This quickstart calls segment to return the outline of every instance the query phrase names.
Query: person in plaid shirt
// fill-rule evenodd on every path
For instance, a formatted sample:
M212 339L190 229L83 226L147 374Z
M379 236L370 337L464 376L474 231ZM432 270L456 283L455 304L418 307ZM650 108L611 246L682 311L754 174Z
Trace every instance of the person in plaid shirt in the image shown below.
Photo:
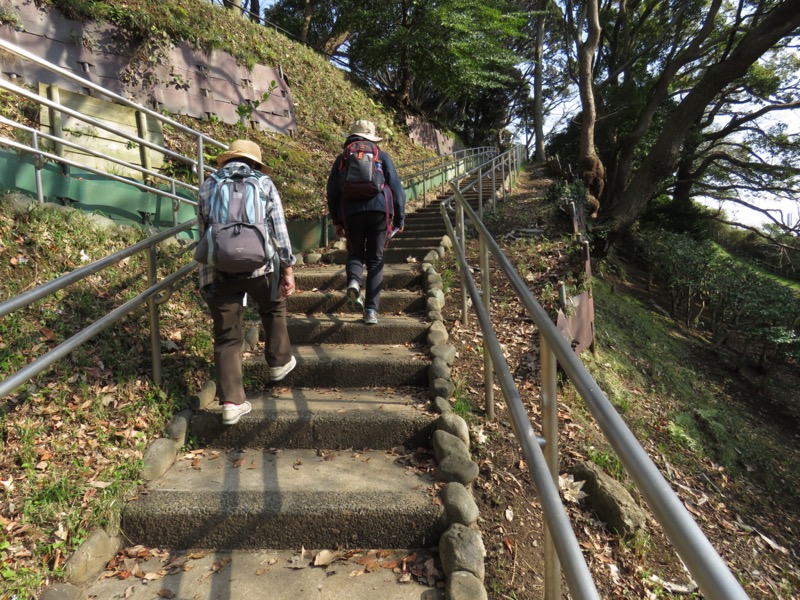
M198 273L201 293L209 308L213 320L214 336L214 358L223 423L227 425L236 424L242 416L250 412L252 408L246 397L242 381L242 363L241 352L243 341L242 316L246 293L255 301L266 333L265 356L272 382L283 380L296 366L296 358L292 355L286 320L286 298L294 292L295 286L292 266L297 261L292 250L281 200L275 185L266 174L260 174L259 179L267 199L265 213L280 266L277 273L271 262L251 273L234 275L221 272L206 264L199 264ZM252 170L264 171L260 147L252 141L236 140L216 159L219 168L248 165ZM209 176L200 188L197 209L199 237L202 241L208 223L209 201L216 186L216 180Z

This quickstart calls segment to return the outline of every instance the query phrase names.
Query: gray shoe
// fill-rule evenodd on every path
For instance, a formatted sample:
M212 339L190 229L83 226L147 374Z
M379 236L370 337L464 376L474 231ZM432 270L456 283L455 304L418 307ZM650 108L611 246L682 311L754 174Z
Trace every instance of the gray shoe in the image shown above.
M348 285L346 294L348 306L353 312L361 312L364 308L363 300L361 299L360 288L357 282L351 281Z
M373 309L366 309L364 313L364 323L368 325L372 325L377 324L378 320L377 315L377 311Z

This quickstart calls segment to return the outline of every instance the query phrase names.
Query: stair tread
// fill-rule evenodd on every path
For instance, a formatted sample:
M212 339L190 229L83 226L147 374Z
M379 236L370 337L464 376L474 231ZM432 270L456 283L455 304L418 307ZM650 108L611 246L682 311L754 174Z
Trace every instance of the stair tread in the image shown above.
M333 264L327 265L313 264L315 265L303 265L294 269L295 280L302 280L302 277L320 274L345 274L345 269L344 265ZM420 272L421 268L419 264L411 263L403 264L384 264L384 276L397 272L405 273L410 270Z
M395 388L357 389L349 388L307 388L295 387L290 389L278 389L267 392L263 392L254 398L250 398L254 410L308 410L312 412L328 410L336 411L349 410L427 410L428 401L424 392L417 390L399 390Z
M410 550L348 553L327 568L312 566L318 551L307 548L303 560L297 561L302 549L298 547L290 550L270 549L254 551L225 551L191 552L177 559L173 556L155 557L140 565L145 573L159 573L156 589L172 592L175 598L216 598L222 589L225 598L258 598L267 597L271 600L294 600L312 596L316 600L348 600L371 598L383 600L441 600L444 591L421 583L399 583L401 575L392 572L391 565L411 555ZM98 578L85 592L85 597L106 599L127 597L132 589L141 589L141 584L133 584L129 577L106 577ZM376 561L381 568L367 568L365 558L370 556L386 557ZM416 562L423 562L429 558L429 553L416 551Z
M420 386L427 384L427 371L432 361L423 344L382 344L361 343L357 344L293 344L292 351L297 360L297 367L282 381L271 384L278 387L302 385L312 387L329 386L333 387ZM268 370L262 355L246 353L243 357L243 368L250 377L268 382Z
M415 447L427 445L435 417L428 409L424 390L409 388L342 389L338 388L295 388L279 387L250 398L251 412L243 416L235 427L223 426L218 404L196 413L192 421L192 432L200 442L212 447L237 448L324 448L331 449L354 448L386 449L400 446Z
M192 495L223 492L267 494L312 494L319 505L355 496L404 495L407 501L414 497L414 501L429 504L431 488L435 482L430 474L413 469L401 462L407 460L405 456L393 451L318 451L311 449L286 449L270 451L251 449L225 451L206 449L181 455L173 466L161 477L149 483L147 487L149 499L157 494L189 491ZM186 509L177 505L174 510L181 512Z
M433 543L444 529L443 508L437 500L437 485L432 471L433 457L388 451L319 451L303 449L261 450L205 450L182 455L163 476L150 482L135 501L126 506L121 525L124 535L145 545L154 544L175 549L196 548L234 549L320 547L419 547Z

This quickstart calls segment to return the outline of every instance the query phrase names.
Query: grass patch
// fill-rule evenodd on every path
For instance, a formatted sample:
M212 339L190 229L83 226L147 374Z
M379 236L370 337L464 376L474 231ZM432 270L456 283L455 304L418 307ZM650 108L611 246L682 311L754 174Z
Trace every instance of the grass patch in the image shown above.
M702 355L708 348L697 347L702 341L686 337L671 321L656 314L640 301L623 294L617 294L606 282L596 281L594 289L597 317L597 354L584 353L581 358L638 439L644 442L645 450L656 449L673 464L689 468L694 465L711 463L720 465L731 477L743 477L790 502L799 495L786 483L800 476L800 467L795 460L790 441L757 416L759 407L742 401L732 401L725 381L711 376L700 362L689 357ZM590 451L589 457L619 478L618 461L601 450ZM580 401L568 385L564 397L572 403Z
M162 356L164 383L160 388L150 381L149 318L145 307L90 340L12 394L0 404L0 500L3 525L0 542L0 598L35 599L41 586L62 574L64 561L95 527L116 530L121 504L139 486L143 453L149 442L160 435L168 418L188 404L190 396L211 373L211 327L193 277L176 286L168 302L160 307L161 338L173 345ZM133 228L98 229L80 211L63 212L50 204L15 216L6 199L0 200L0 290L6 299L141 239L146 233ZM144 258L135 256L3 318L0 324L0 374L4 379L146 288ZM160 253L159 270L162 276L172 272L187 259L172 250Z

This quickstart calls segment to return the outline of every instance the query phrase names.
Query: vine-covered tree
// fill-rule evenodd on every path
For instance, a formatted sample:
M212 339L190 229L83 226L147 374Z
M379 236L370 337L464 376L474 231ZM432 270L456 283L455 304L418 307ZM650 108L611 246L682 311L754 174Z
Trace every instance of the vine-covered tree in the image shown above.
M725 3L720 0L666 3L654 0L621 3L607 2L600 7L599 15L602 34L595 54L591 82L597 114L595 142L607 176L599 219L614 233L630 229L652 200L668 192L678 199L725 189L725 180L737 179L738 190L745 191L748 178L754 186L791 193L795 185L789 181L796 170L784 157L796 153L797 140L778 128L766 129L758 118L796 108L796 94L780 75L791 70L791 42L796 42L800 20L800 0L759 0ZM592 3L564 4L564 21L568 28ZM587 29L575 27L570 30L578 48ZM778 149L770 168L764 162L767 154Z

